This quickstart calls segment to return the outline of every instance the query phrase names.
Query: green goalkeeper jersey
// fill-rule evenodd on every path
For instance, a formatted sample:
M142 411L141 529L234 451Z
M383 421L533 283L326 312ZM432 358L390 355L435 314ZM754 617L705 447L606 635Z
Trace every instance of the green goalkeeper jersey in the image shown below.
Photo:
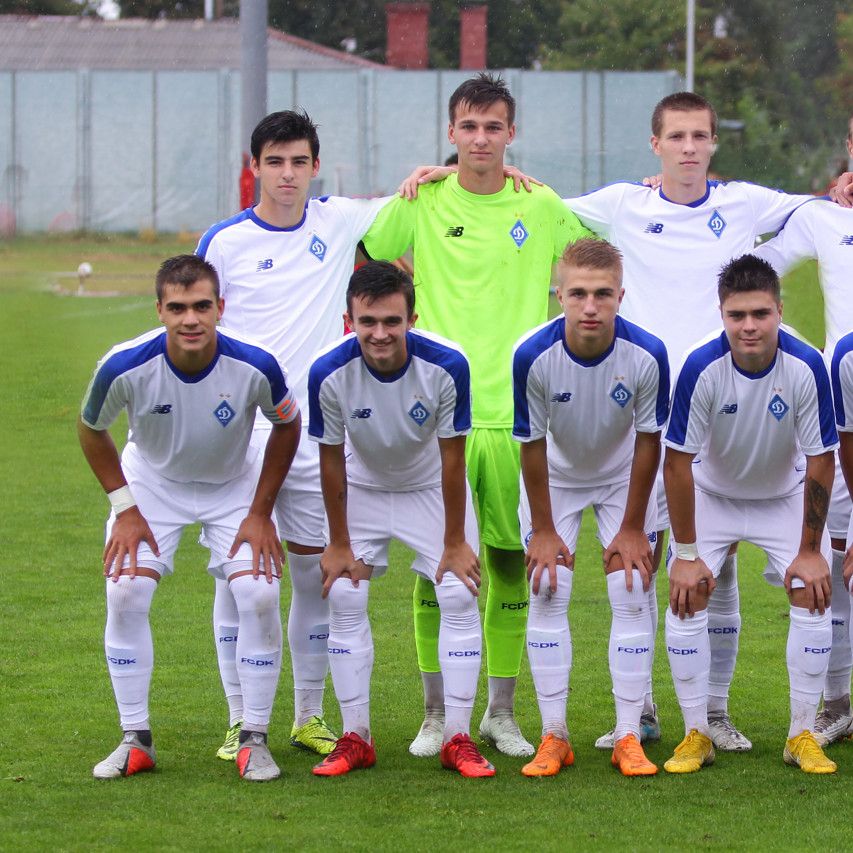
M415 271L417 326L455 341L463 347L471 365L473 427L511 429L513 421L511 362L513 346L521 335L547 320L551 268L568 244L591 234L550 188L534 186L532 192L515 192L510 179L499 193L485 195L472 193L460 187L455 173L443 181L420 186L417 200L396 199L382 209L362 242L372 258L395 259L412 246Z

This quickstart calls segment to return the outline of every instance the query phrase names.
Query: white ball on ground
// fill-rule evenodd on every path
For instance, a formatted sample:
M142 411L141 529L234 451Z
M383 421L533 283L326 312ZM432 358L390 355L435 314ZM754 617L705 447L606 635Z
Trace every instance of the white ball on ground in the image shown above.
M88 262L83 261L78 267L77 271L78 277L87 277L92 275L93 271L92 265Z

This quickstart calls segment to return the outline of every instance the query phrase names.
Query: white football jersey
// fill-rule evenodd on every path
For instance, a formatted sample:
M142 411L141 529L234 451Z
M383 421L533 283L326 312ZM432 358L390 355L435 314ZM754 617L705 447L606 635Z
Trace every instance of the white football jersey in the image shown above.
M803 480L805 467L803 456L819 455L837 448L838 440L834 422L829 378L819 351L780 328L778 349L772 364L760 374L745 374L735 364L724 332L690 351L676 380L664 444L677 450L699 455L693 466L695 486L709 493L736 499L765 499L795 494Z
M853 237L853 209L846 209L832 202L817 200L795 211L776 237L758 247L754 253L771 263L780 276L806 257L818 259L820 282L824 297L826 334L825 354L828 364L837 341L853 328Z
M208 368L196 375L185 375L172 364L166 352L166 330L157 329L114 347L99 362L82 404L82 421L95 430L106 430L123 409L127 409L130 431L124 453L138 454L158 475L177 482L224 483L247 472L257 452L247 452L257 409L272 423L288 423L296 417L299 409L288 386L284 370L269 350L224 330L217 330L217 353Z
M831 368L831 381L837 429L844 432L853 431L853 332L850 332L837 341L832 355Z
M343 334L346 289L353 270L356 247L381 209L392 197L365 200L334 197L308 198L302 221L289 228L278 228L259 219L251 208L211 227L201 238L195 253L216 267L225 304L221 325L257 340L273 352L288 369L291 388L302 405L307 398L307 374L312 360L318 352Z
M635 431L653 433L662 430L668 414L669 388L669 369L666 350L659 339L620 317L616 317L616 333L612 346L596 360L584 361L570 352L565 339L565 319L561 316L525 335L516 344L513 359L514 409L514 438L526 443L546 436L550 483L559 486L601 486L628 479L633 458Z
M367 488L391 491L408 491L434 487L441 484L441 462L437 439L466 435L471 429L470 374L467 358L455 344L427 332L411 330L406 334L408 361L400 371L391 375L375 374L361 356L361 349L355 334L350 334L323 352L312 364L309 375L309 435L319 443L348 445L347 476L349 482Z
M706 195L689 205L673 203L662 192L634 183L615 183L580 197L564 200L585 225L618 247L624 256L624 296L619 313L661 338L667 347L671 367L677 367L690 346L721 326L717 292L718 274L725 263L753 250L757 235L777 231L798 206L815 198L807 195L790 195L749 183L708 181Z

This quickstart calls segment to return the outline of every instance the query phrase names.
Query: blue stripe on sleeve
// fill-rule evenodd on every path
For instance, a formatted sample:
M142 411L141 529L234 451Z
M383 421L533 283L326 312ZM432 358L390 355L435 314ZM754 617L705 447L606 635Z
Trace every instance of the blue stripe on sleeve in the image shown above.
M803 361L811 370L817 390L819 413L819 419L822 443L827 448L837 444L838 438L833 415L833 401L829 378L821 354L814 348L798 339L781 328L779 334L779 349Z
M270 386L272 397L272 405L277 405L285 399L289 392L284 374L279 363L273 354L267 350L259 346L235 339L218 331L218 351L220 356L240 361L252 365L264 375Z
M719 337L715 338L689 354L676 381L673 397L669 423L666 434L666 440L678 446L685 445L691 402L699 378L706 369L729 351L729 345L724 332Z
M410 357L415 357L441 367L450 375L455 385L456 395L453 419L454 429L459 432L471 429L472 420L471 409L470 370L467 359L459 350L449 347L423 335L410 331L407 335L407 346Z
M565 317L559 316L554 320L521 340L514 351L512 368L513 376L514 415L513 435L520 438L529 438L531 434L527 386L530 371L537 358L558 342L565 340Z
M98 370L87 398L84 403L82 417L87 424L93 425L97 423L109 390L115 380L123 374L146 363L152 359L165 354L166 334L164 329L162 333L138 346L117 352L106 360Z
M831 364L831 386L835 411L836 424L841 427L847 426L846 422L844 402L844 389L841 384L840 371L841 363L845 356L853 350L853 331L840 339L835 348Z
M196 255L205 259L210 243L217 233L232 225L238 224L250 218L250 212L251 208L247 208L231 217L213 225L203 234L195 251Z
M669 412L670 378L668 355L664 344L659 338L637 325L617 315L616 320L616 336L624 339L645 350L655 359L658 369L659 381L656 405L656 420L658 425L662 427L666 422Z
M320 402L320 392L323 381L334 372L347 364L354 359L361 357L361 349L355 334L344 339L338 346L316 358L310 367L308 378L309 435L315 438L323 438L325 429L322 408Z

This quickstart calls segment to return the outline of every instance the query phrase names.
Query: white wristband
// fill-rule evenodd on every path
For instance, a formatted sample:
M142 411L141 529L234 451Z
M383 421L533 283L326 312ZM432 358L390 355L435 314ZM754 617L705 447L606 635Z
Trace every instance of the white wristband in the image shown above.
M128 485L125 485L107 494L109 500L113 510L116 515L136 505L136 502L133 497Z
M679 559L689 561L696 561L698 558L698 549L696 543L675 543L675 550L676 558Z

